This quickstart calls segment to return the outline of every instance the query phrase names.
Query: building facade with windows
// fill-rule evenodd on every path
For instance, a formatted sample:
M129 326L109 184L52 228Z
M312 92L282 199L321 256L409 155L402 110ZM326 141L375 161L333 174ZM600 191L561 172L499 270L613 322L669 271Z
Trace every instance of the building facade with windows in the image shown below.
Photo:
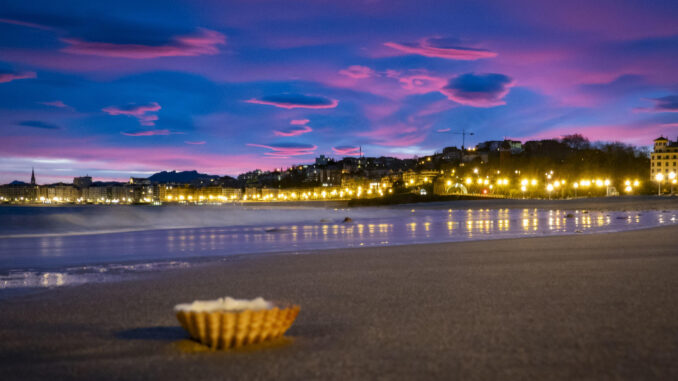
M666 179L668 178L670 173L678 174L678 141L671 141L663 136L654 140L654 149L651 155L651 159L650 178L654 180L657 174L662 173Z

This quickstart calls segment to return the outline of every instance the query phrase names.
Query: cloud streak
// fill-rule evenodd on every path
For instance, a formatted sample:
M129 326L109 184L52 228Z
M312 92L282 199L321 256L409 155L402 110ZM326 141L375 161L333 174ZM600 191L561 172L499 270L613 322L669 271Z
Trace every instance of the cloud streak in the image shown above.
M654 102L654 107L648 109L646 108L638 110L644 111L665 112L678 112L678 95L671 95L662 97L649 99Z
M363 79L368 78L375 75L375 71L368 67L359 65L353 65L345 69L339 70L339 74L355 79Z
M60 108L68 108L70 107L63 102L64 101L58 100L57 101L41 102L38 103L48 106L50 106Z
M121 132L122 135L129 136L156 136L160 135L161 136L173 134L172 132L166 129L159 129L155 130L151 130L133 131Z
M360 147L356 146L338 146L336 147L332 147L333 152L338 155L349 156L359 156L360 154Z
M405 54L410 54L454 60L465 60L465 61L496 57L497 53L487 50L464 47L449 43L452 42L447 39L433 38L421 39L418 43L405 43L387 42L383 45L395 49Z
M335 99L331 99L323 96L312 96L300 94L283 94L277 95L266 96L259 99L251 99L244 101L248 103L268 105L280 108L291 109L299 108L316 109L328 109L337 107L339 101Z
M219 46L226 44L226 37L222 34L215 31L204 29L200 29L196 35L175 37L170 43L163 45L122 44L103 42L96 42L86 41L74 38L64 38L60 40L69 45L60 51L67 53L81 55L86 55L117 58L136 59L149 59L167 57L182 57L206 55L214 55L219 53Z
M23 121L18 123L20 126L27 127L37 128L41 129L54 130L61 129L61 127L55 124L48 123L40 121Z
M264 145L266 144L258 144L250 143L246 145L252 147L264 148L270 150L270 152L265 152L264 155L266 156L283 158L284 157L297 156L310 155L314 153L317 148L317 145L305 144L287 143Z
M299 126L285 130L275 130L274 133L277 136L288 137L297 136L314 131L310 126L307 126L310 120L306 119L294 119L296 120L291 120L290 124L294 126Z
M16 80L37 78L37 73L28 71L24 72L4 72L0 71L0 83L7 83Z
M311 132L313 131L311 127L305 125L297 128L293 128L286 130L278 130L274 131L275 136L288 137L298 136L300 135Z
M137 118L142 126L154 126L156 121L158 120L158 116L150 113L159 111L162 107L156 102L151 102L150 104L144 105L137 105L131 104L124 106L109 106L101 110L113 116L120 115L124 115Z

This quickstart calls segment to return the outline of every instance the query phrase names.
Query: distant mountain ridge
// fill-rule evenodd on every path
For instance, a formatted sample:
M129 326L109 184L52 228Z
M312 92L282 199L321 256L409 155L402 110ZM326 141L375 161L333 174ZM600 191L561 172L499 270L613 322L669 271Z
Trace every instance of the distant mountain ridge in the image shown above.
M149 177L148 178L151 182L156 183L190 183L201 180L205 181L216 180L221 176L213 175L203 174L196 171L195 169L191 171L183 171L179 172L173 171L164 171L156 173Z

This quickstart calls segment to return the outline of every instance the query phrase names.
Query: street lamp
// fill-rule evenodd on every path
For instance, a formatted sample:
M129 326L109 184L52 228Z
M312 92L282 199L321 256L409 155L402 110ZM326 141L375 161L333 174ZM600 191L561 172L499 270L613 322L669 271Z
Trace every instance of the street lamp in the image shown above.
M554 187L552 184L548 184L546 189L548 193L549 197L549 201L551 198L551 192L553 191Z
M576 181L573 185L575 193L575 198L577 198L577 192L579 185L578 181L577 183Z
M671 184L671 195L673 195L673 186L676 182L676 173L674 172L670 172L668 176L669 180Z
M655 180L657 181L658 185L658 195L661 195L661 182L663 181L664 177L665 176L661 173L657 173L656 177L655 175Z

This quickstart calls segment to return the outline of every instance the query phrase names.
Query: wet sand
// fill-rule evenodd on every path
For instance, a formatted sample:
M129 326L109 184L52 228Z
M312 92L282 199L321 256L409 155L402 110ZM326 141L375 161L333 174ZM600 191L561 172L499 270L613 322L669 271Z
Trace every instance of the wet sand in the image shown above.
M194 379L478 379L678 379L678 225L619 233L564 236L327 251L323 253L241 256L216 264L159 273L138 280L64 288L0 300L0 367L3 379ZM293 301L303 307L286 340L252 349L226 352L206 352L186 338L172 314L173 304L225 295Z

